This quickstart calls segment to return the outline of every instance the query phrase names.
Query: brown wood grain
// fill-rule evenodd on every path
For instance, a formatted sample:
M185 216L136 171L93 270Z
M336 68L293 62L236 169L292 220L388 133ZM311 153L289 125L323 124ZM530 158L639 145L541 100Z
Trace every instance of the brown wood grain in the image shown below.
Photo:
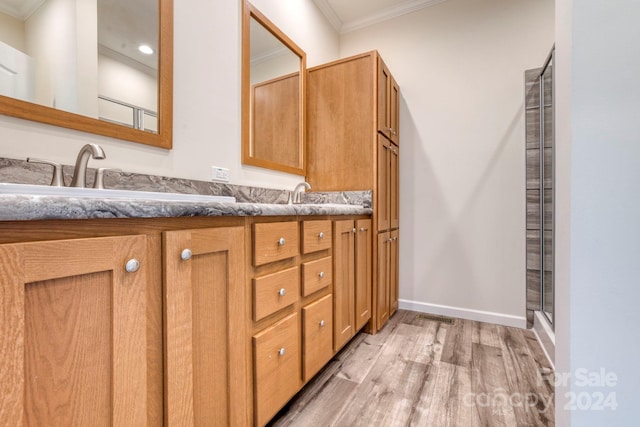
M300 268L296 266L276 273L259 277L253 279L253 302L254 320L258 321L285 307L289 306L298 301L300 293ZM286 294L280 295L282 289Z
M327 257L312 261L306 262L302 264L302 296L308 296L324 288L329 287L332 282L332 257Z
M318 251L330 249L332 244L331 221L327 220L318 220L314 221L302 221L302 253L307 254Z
M293 313L284 319L253 337L255 384L255 424L259 426L265 425L285 403L298 391L301 381L300 327L297 313ZM280 349L284 349L284 354L279 354Z
M333 274L334 284L334 348L336 351L343 347L346 342L354 336L355 332L354 296L355 286L354 259L354 220L334 221L333 239L334 247L333 257L334 261L334 270Z
M299 227L297 221L286 221L288 222L264 223L258 223L253 225L253 252L254 256L253 263L256 266L276 261L294 257L299 254ZM284 239L284 245L279 244L280 239Z
M356 234L355 237L355 300L355 329L359 330L365 326L372 316L372 277L373 273L372 266L372 251L373 235L372 222L369 218L355 221Z
M333 355L333 296L329 294L315 302L308 305L302 308L303 334L303 362L304 382L308 381L330 360Z

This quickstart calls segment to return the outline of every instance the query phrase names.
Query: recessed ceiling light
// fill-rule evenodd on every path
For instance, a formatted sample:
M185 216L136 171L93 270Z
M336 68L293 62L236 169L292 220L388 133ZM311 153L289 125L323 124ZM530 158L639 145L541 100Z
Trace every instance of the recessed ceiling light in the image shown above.
M143 54L150 55L154 53L153 49L150 46L146 45L140 45L139 47L139 51L143 53Z

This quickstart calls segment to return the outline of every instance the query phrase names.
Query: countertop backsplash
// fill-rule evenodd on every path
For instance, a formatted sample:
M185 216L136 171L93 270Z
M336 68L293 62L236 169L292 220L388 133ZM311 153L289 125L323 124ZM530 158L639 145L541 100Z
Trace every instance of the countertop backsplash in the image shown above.
M280 190L223 183L202 181L142 174L111 170L106 170L104 174L104 186L108 189L112 189L177 193L231 196L236 198L237 202L245 203L287 204L290 190ZM49 185L54 170L51 166L37 163L30 163L23 160L0 158L0 182L9 183L43 185ZM365 191L328 192L309 192L302 195L303 203L322 204L338 204L357 205L370 208L372 204L372 193L369 189ZM65 183L71 182L73 171L73 166L63 165L63 172ZM88 187L92 187L96 169L88 168L86 180Z

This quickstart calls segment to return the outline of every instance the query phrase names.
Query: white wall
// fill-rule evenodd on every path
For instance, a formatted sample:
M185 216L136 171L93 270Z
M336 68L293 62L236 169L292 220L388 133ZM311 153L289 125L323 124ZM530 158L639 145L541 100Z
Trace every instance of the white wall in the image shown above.
M107 167L116 167L128 171L194 179L210 180L212 165L231 168L231 183L280 188L292 188L302 177L241 165L240 127L241 15L241 1L182 2L176 1L174 7L174 149L170 151L48 126L3 116L0 116L0 156L14 158L43 157L69 164L74 162L78 150L84 143L93 142L101 144L109 157L100 163ZM329 26L311 0L298 1L291 3L284 0L262 1L264 12L271 18L271 8L279 13L278 25L307 52L309 60L316 64L338 58L338 36ZM295 23L298 29L294 32L287 29Z
M157 113L157 78L153 70L143 65L135 67L130 59L122 61L108 55L100 54L98 58L98 94L104 96L153 111ZM99 104L99 113L102 117L133 125L133 109L102 100ZM157 131L156 121L149 117L149 121L145 119L145 128Z
M25 51L25 45L24 26L23 22L10 16L0 12L0 41L4 42L14 48L23 52Z
M636 329L640 323L640 281L640 250L638 244L640 237L640 132L639 109L640 89L637 79L640 74L640 4L634 0L603 2L596 0L557 0L557 84L556 167L558 171L556 195L559 202L556 211L558 230L556 252L557 267L556 286L556 345L557 373L573 375L566 385L556 389L557 426L637 426L640 387L640 369L638 365L640 337ZM579 386L578 369L599 375L601 369L617 376L617 384L606 387ZM615 397L616 409L606 406L601 411L587 403L599 402L599 394ZM567 392L573 394L585 409L570 411L563 410Z
M402 96L400 115L400 202L401 206L400 299L420 303L417 307L432 310L437 305L499 314L492 320L522 325L525 314L525 175L523 70L541 66L554 41L554 0L450 0L440 4L342 36L341 57L377 48L399 84ZM479 313L465 313L473 317Z

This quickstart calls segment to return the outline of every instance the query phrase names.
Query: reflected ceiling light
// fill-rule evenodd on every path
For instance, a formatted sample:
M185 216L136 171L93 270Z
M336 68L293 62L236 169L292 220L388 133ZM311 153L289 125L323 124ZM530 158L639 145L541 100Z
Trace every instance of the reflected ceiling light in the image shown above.
M154 53L154 51L150 46L146 45L140 45L138 49L140 49L138 50L144 54L149 55L150 55Z

